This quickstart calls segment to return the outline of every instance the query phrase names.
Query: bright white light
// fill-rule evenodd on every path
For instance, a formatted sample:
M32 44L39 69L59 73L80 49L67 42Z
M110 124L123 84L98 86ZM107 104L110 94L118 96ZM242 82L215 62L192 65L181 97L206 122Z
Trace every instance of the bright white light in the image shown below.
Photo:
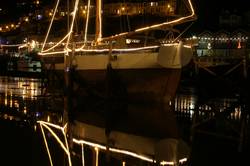
M160 164L161 165L163 166L168 165L174 165L174 162L161 161Z
M68 156L68 160L69 166L73 166L72 165L70 154L70 151L68 145L68 143L66 137L65 129L67 125L67 124L63 127L60 126L55 124L50 123L43 121L38 121L38 122L40 125L43 135L44 141L46 146L47 152L48 153L51 165L52 166L53 166L52 157L51 159L50 151L48 146L46 137L44 133L44 129L42 128L46 128L52 135L57 141L60 145L61 147L67 155ZM51 128L52 127L58 129L63 133L65 141L65 146L64 144L57 135Z

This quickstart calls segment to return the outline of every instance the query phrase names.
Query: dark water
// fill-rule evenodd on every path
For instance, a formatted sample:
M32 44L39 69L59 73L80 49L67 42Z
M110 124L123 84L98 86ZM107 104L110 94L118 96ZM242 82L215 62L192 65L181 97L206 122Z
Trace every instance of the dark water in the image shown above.
M181 82L174 102L174 106L180 134L183 139L188 143L191 148L190 165L242 165L243 161L249 163L247 159L247 152L249 152L249 135L248 90L244 82L237 83L226 79L184 77ZM0 165L32 165L36 165L40 166L50 165L42 135L41 130L36 122L38 120L43 120L60 124L62 123L62 118L63 96L57 90L50 94L44 87L43 80L38 78L29 78L0 76L0 130L1 134L0 139ZM54 165L67 165L66 158L60 147L53 138L49 138L48 144L52 145L52 154ZM81 165L80 154L80 150L77 146L72 157L74 165ZM121 161L113 160L111 165L122 165ZM92 160L89 154L87 149L85 154L89 155L89 160ZM99 158L105 158L102 153ZM91 162L86 160L86 165Z
M247 157L250 149L249 144L249 102L250 104L249 95L249 79L241 77L239 73L235 73L237 76L212 76L205 72L199 75L200 76L188 77L184 76L180 85L175 104L175 109L180 128L183 138L190 141L190 145L192 149L191 158L191 165L242 165L249 164L248 157Z

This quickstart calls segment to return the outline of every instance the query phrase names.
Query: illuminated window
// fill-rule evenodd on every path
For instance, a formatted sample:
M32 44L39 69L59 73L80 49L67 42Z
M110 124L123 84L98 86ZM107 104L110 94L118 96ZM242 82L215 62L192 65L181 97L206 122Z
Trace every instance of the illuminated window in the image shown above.
M42 19L42 15L38 14L37 17L38 20L41 20Z

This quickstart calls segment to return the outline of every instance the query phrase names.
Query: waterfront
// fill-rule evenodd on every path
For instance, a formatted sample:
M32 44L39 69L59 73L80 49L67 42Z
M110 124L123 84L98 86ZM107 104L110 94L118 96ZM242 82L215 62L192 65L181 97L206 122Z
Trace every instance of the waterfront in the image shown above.
M211 1L205 6L205 1L199 2L193 7L191 0L177 0L145 2L133 1L124 2L114 1L96 1L96 5L82 1L58 1L53 9L46 1L15 1L1 3L0 11L0 42L0 74L6 75L0 78L0 100L1 150L0 161L1 165L117 165L159 165L152 163L164 161L168 165L243 165L247 160L246 154L249 150L249 80L247 80L249 53L249 11L244 9L241 2L231 5L227 2L221 2L219 6ZM196 72L183 72L182 78L179 84L182 67L189 63L193 56ZM37 54L47 56L51 61L47 64L40 64L30 59ZM12 56L12 51L20 53L14 55L17 59L8 60L5 55ZM22 50L28 55L34 51L34 55L22 59ZM217 73L209 67L225 69ZM192 22L197 20L197 15L201 21L197 25ZM131 132L139 134L144 137L134 137ZM62 55L58 61L54 62L56 55ZM175 49L177 42L181 49ZM81 75L71 68L81 71ZM92 124L97 124L99 128L95 128ZM178 86L177 96L174 95ZM190 21L190 26L184 26ZM204 77L203 69L207 72ZM205 19L204 14L210 16ZM182 50L189 50L186 54ZM193 73L201 75L196 77ZM123 136L130 139L125 140Z
M242 92L248 93L248 89L242 86L244 83L238 84L238 88L232 89L230 82L223 82L223 86L221 86L222 82L213 82L211 78L209 84L196 78L187 78L183 75L174 103L174 109L181 137L186 141L192 150L190 158L191 165L242 165L242 161L247 161L246 155L249 150L249 122L249 115L247 109L247 100ZM49 161L39 125L35 121L42 120L61 124L63 109L63 104L58 108L58 103L63 102L63 94L59 95L57 90L53 94L44 88L42 79L32 78L14 77L0 76L1 88L1 96L0 100L1 110L0 114L1 120L1 137L1 153L2 159L1 163L8 163L8 165L49 165ZM53 145L53 154L55 165L61 165L61 162L67 163L62 151L55 141ZM76 152L80 152L78 146L72 156L74 165L79 165L81 160ZM244 137L241 134L243 118L245 120ZM123 162L116 159L113 163L119 163ZM196 122L193 121L196 114ZM58 160L58 158L64 158L64 160ZM192 135L194 140L189 139ZM217 88L213 87L216 83ZM86 164L91 162L87 160ZM219 116L224 114L225 117ZM204 119L205 123L201 123ZM192 128L194 124L196 127Z
M238 79L226 77L217 77L210 75L206 70L204 75L196 78L185 80L181 83L176 97L175 108L179 126L183 137L191 141L190 144L192 148L191 159L191 165L244 165L248 162L247 155L249 151L249 105L248 107L249 99L248 94L249 90L245 78ZM237 75L240 73L233 73Z

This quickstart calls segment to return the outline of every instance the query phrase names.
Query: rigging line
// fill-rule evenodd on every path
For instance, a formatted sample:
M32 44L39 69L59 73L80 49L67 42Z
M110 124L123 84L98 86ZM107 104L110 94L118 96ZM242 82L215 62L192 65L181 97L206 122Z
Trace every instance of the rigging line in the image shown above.
M40 124L45 124L51 127L55 128L59 130L64 130L65 127L62 127L58 125L44 121L36 121Z
M179 36L181 36L192 26L194 22L192 22L189 26L185 28L185 30L176 37L173 41L173 43L181 37Z
M116 38L124 36L133 34L141 32L148 30L162 27L167 26L171 26L176 25L190 21L194 20L196 19L196 15L192 4L191 0L188 0L189 8L190 6L191 13L190 15L179 18L171 21L158 24L153 25L146 27L140 28L130 32L126 32L114 35L109 37L103 38L101 39L102 41L107 40L116 39Z
M6 44L0 44L0 47L16 47L25 46L27 44L14 44L10 45Z
M187 8L189 12L193 12L192 11L190 7L188 7L188 2L186 0L182 0L182 1Z
M65 47L68 53L68 47L69 43L73 30L74 23L76 14L76 12L78 9L79 0L76 0L75 3L73 14L73 16L70 29L69 34L66 45L65 46Z
M165 39L168 40L170 39L170 41L174 41L174 35L172 30L168 30L170 31L166 34Z
M155 162L155 160L150 157L146 156L147 155L142 155L131 151L120 149L114 147L110 147L109 149L111 152L118 153L134 157L148 162ZM77 144L82 144L87 145L91 147L97 148L103 150L107 151L107 147L103 145L96 143L91 142L83 139L80 140L73 138L73 142Z
M124 31L130 31L129 21L128 16L128 11L127 13L128 7L128 3L127 5L126 0L123 0L123 3L122 8L123 6L121 13L121 17L122 23L124 27ZM123 12L124 14L124 19L123 16Z
M72 166L71 158L70 156L70 152L68 144L67 137L65 131L67 124L62 127L54 124L48 123L44 121L38 121L38 123L39 123L42 130L46 145L47 145L47 141L44 133L43 127L45 127L53 136L56 140L61 146L61 147L67 155L68 157L69 166ZM65 146L64 144L60 139L56 133L50 128L52 127L58 129L63 133L65 141ZM49 155L50 156L50 152L48 147L46 146L47 147L47 151ZM51 164L53 166L52 159L50 158Z
M64 50L62 51L50 52L46 53L45 51L45 53L43 52L37 53L40 55L46 56L47 55L53 55L60 54L64 54L67 52Z
M81 148L82 156L82 166L85 166L85 162L84 157L85 159L84 154L84 146L85 145L81 144Z
M40 51L43 53L47 52L53 49L59 45L68 37L70 33L66 34L68 35L65 35L63 39L58 42L53 46L50 48L49 48L46 50Z
M67 31L69 31L69 26L70 28L69 23L69 15L70 17L69 12L69 0L67 0Z
M52 159L48 145L48 143L45 135L44 130L41 123L40 122L40 126L42 133L44 141L48 155L50 163L51 166L53 166L53 162Z
M64 144L57 135L50 127L45 124L40 124L47 129L53 136L60 145L64 152L68 155L70 155L70 153L68 147L64 145ZM64 131L60 130L64 133L62 134L65 134Z
M64 136L65 142L66 145L65 145L68 151L68 158L69 166L73 166L72 165L70 154L70 151L67 138L65 131L66 130L62 130ZM65 126L66 126L66 125L65 124Z
M130 23L128 13L126 10L126 17L127 21L128 31L131 31ZM125 0L124 0L124 4L125 2ZM126 9L127 11L127 6Z
M125 2L123 1L120 11L120 30L121 32L126 31L126 22L123 17L124 10L122 9L125 9L124 4L125 6Z
M188 19L192 19L195 15L195 13L192 5L191 0L188 0L190 8L191 8L192 13L190 15L183 17L180 18L169 22L165 22L161 24L158 24L150 26L143 28L136 29L134 32L140 32L151 29L160 27L173 24L173 25L179 23L179 22L182 23L180 22L185 23L183 22L190 20Z
M44 48L47 41L47 39L49 35L51 29L54 19L56 13L60 0L57 0L56 7L55 7L53 15L48 29L44 42L42 46L42 52Z
M90 0L88 0L87 11L86 22L85 29L84 40L84 44L88 43L87 42L87 35L88 31L89 17L90 4Z

